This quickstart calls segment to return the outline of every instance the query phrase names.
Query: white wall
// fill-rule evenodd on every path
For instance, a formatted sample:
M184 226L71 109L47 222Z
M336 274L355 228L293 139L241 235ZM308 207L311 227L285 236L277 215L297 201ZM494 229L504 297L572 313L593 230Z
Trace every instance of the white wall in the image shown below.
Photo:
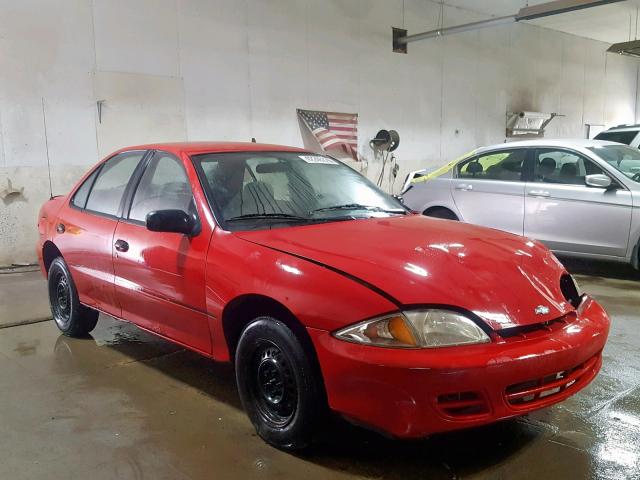
M370 160L365 172L374 179L379 168L367 144L380 127L399 130L402 144L396 153L401 166L401 178L409 170L442 163L480 145L504 141L505 111L523 109L565 114L551 123L547 137L583 137L585 123L615 124L636 121L637 61L604 54L607 45L530 25L516 24L410 44L408 56L391 53L391 26L406 27L411 33L436 28L440 3L424 0L87 0L0 0L0 199L8 181L24 192L0 200L0 264L34 260L37 209L49 195L47 157L50 163L53 194L64 194L87 167L119 146L156 141L222 139L304 145L296 108L357 112L360 116L360 154ZM445 26L481 19L478 13L447 6L444 13ZM102 121L98 122L96 103L104 99Z

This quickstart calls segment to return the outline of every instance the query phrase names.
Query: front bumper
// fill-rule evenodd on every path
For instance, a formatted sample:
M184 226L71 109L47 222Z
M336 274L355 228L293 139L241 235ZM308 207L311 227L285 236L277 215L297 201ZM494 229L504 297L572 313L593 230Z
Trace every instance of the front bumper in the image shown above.
M588 385L601 368L601 353L607 338L610 322L606 313L598 303L586 296L578 309L552 328L544 328L541 333L505 338L496 335L491 344L416 350L402 350L359 345L336 339L327 331L309 328L309 333L315 346L323 375L330 407L351 420L396 437L413 438L435 433L481 425L516 416L560 402Z

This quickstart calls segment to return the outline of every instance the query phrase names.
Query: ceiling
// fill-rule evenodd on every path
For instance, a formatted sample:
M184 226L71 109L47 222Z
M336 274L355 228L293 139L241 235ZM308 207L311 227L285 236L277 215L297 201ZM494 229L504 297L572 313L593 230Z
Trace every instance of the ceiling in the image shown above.
M628 0L620 2L552 16L530 21L529 23L579 36L611 43L621 42L636 38L636 22L638 26L638 33L640 33L640 19L636 21L640 7L640 0ZM444 0L447 5L491 16L503 16L517 13L519 9L527 5L531 6L544 3L549 0L487 0L480 1L473 0Z

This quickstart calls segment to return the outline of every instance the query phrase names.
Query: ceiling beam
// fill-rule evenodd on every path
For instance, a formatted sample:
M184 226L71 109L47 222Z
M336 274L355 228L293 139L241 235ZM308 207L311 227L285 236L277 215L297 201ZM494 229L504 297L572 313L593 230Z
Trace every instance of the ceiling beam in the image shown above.
M612 3L617 3L623 0L557 0L541 4L521 8L516 17L516 21L530 20L585 9Z

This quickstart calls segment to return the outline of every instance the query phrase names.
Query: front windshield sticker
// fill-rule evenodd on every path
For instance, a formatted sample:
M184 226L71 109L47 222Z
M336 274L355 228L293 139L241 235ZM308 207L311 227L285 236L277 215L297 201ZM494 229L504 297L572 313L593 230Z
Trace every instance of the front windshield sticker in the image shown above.
M308 163L317 164L322 164L339 165L336 161L330 158L322 156L316 155L298 155L301 159Z

